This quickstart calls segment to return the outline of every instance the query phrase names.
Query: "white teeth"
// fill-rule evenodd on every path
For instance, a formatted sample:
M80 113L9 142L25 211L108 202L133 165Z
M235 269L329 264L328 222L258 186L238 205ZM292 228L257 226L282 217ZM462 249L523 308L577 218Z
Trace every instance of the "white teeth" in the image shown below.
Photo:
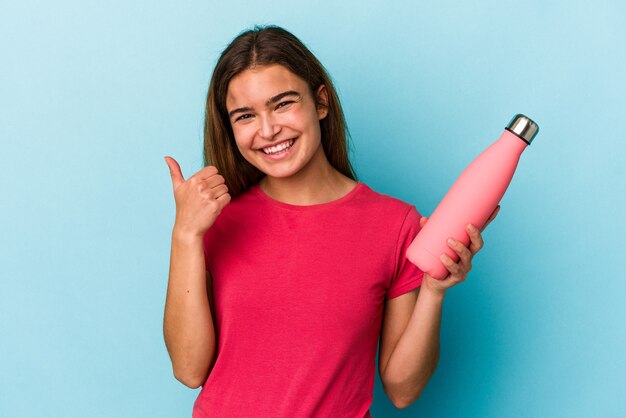
M292 139L290 140L282 143L276 146L271 147L263 148L263 152L267 154L274 154L284 150L288 148L293 144L294 140Z

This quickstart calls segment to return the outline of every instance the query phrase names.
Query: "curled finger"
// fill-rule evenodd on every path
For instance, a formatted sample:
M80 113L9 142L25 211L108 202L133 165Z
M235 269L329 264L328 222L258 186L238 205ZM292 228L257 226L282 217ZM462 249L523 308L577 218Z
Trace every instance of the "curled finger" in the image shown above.
M470 237L471 241L469 248L472 254L476 254L484 245L484 241L483 240L480 232L477 228L470 224L467 229L468 233Z
M228 187L224 184L219 184L211 189L212 199L217 199L223 195L228 193Z

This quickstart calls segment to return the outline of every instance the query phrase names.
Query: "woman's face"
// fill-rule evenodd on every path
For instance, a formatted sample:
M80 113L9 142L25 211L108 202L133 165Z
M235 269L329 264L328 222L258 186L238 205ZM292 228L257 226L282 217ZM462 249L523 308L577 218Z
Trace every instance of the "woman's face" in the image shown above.
M316 163L326 158L321 143L320 120L327 116L327 108L323 106L316 108L314 99L306 82L281 65L276 64L246 70L233 77L228 86L226 106L238 149L247 161L269 176L274 177L288 177L298 172L312 162ZM317 93L322 103L328 103L325 88L322 84ZM287 145L287 149L280 149Z

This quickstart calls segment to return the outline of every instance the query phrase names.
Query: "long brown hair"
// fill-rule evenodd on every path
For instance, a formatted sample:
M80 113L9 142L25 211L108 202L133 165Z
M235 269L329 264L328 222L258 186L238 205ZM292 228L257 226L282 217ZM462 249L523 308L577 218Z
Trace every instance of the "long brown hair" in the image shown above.
M241 194L263 177L264 173L247 161L241 154L237 148L226 107L226 96L229 83L233 77L249 68L273 64L280 64L305 81L308 85L317 105L319 105L318 98L315 93L320 85L325 84L328 97L328 115L320 121L321 142L329 163L340 172L353 180L357 178L348 158L347 141L349 134L340 102L330 78L324 67L303 43L295 36L283 28L273 25L261 26L255 25L253 29L242 32L230 43L222 53L215 67L208 90L205 115L204 136L204 166L214 165L225 179L231 198Z

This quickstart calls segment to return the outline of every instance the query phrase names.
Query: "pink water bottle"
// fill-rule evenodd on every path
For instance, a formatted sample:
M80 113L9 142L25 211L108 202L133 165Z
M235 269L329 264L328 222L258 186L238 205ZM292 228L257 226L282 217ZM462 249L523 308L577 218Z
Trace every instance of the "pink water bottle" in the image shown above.
M452 237L466 246L471 242L465 227L471 223L480 230L500 201L510 183L522 153L534 138L538 131L538 125L522 113L514 116L499 139L482 152L461 174L444 197L406 251L406 258L432 277L438 279L443 279L450 273L439 258L443 252L457 263L459 259L457 253L446 244L448 237Z

